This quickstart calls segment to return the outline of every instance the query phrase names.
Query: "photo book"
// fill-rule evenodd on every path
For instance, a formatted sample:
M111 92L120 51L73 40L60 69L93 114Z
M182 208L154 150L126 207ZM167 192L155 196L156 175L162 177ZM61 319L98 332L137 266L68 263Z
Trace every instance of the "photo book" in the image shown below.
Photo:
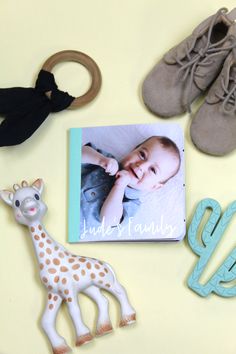
M145 124L76 128L70 129L69 140L69 197L68 220L68 239L69 243L84 242L117 242L178 241L182 240L186 233L185 200L184 149L184 141L182 129L179 125L170 123Z

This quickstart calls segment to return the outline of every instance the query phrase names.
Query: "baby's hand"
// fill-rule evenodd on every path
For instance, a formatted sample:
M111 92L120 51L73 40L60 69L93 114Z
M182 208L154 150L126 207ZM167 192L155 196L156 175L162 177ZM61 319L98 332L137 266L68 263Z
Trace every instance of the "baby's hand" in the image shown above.
M101 160L100 163L100 165L103 169L104 167L105 172L112 176L116 174L119 168L117 160L116 160L113 158L109 158L104 156Z
M118 173L116 175L116 180L115 184L122 187L126 187L130 182L131 181L131 177L129 172L125 170L120 170L122 171L118 171Z

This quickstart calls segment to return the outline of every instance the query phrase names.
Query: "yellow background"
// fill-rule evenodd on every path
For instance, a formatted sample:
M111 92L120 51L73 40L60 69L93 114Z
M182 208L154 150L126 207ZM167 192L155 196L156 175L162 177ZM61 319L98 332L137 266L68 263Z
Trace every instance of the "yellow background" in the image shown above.
M32 138L20 146L0 149L0 188L8 188L24 179L31 182L39 177L43 178L46 185L44 197L49 209L44 221L46 227L53 237L75 253L103 259L112 264L121 282L126 288L131 301L137 312L137 325L122 329L117 328L119 309L114 299L109 295L111 317L115 330L111 335L96 339L90 344L81 348L74 348L75 335L66 309L61 310L57 323L58 330L68 341L75 353L118 354L122 353L149 354L210 354L235 353L236 299L225 299L212 295L205 299L198 296L186 287L186 281L197 259L185 241L177 244L95 244L67 245L68 141L68 128L73 127L101 125L156 122L160 121L145 108L140 93L142 81L155 62L171 47L190 34L194 27L222 6L226 6L230 9L235 5L235 1L223 1L149 0L76 0L64 1L0 0L0 86L4 87L33 85L39 69L48 56L60 50L71 49L82 51L91 56L100 66L103 79L102 89L98 97L90 104L78 110L62 112L51 116ZM16 224L9 208L1 203L0 208L0 235L1 239L0 274L0 354L35 354L50 353L50 347L40 327L40 318L44 308L46 293L40 283L32 245L26 228ZM222 158L211 157L203 154L195 149L189 138L190 114L167 121L178 122L184 130L186 141L186 199L188 224L198 202L203 198L210 197L217 199L224 209L235 198L236 152ZM64 64L57 67L54 72L60 88L68 90L71 94L81 95L89 85L89 76L85 69L76 64ZM236 226L231 224L204 277L208 278L235 244ZM85 322L90 328L94 328L96 313L95 305L82 294L80 301ZM194 103L193 113L198 107Z

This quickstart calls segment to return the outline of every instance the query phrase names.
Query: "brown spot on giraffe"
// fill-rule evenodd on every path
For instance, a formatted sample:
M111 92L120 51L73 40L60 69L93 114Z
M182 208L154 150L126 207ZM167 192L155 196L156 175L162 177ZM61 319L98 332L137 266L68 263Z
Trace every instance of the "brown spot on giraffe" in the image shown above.
M99 272L99 276L104 277L105 275L105 273L101 272Z
M44 247L44 243L42 242L40 242L39 245L40 248L43 248Z
M45 254L43 253L45 252L40 252L39 255L40 258L43 258Z
M50 284L48 287L49 292L50 290L51 292L53 288Z
M68 256L69 256L69 253L66 251L64 251L65 255Z
M46 259L46 263L48 266L51 262L50 259Z
M35 228L33 227L30 228L31 232L35 232Z
M61 272L67 272L68 270L68 268L64 266L61 266L60 268Z
M75 259L73 258L69 258L68 262L69 260L69 263L74 263L75 261Z
M38 235L35 235L34 238L37 242L40 238Z
M53 262L55 265L60 265L60 260L56 258L55 259L54 257Z
M45 233L41 233L42 238L45 238L46 236L46 234Z
M59 248L60 247L56 246L53 248L57 251Z
M46 250L47 254L51 254L52 252L50 248L47 248Z
M42 279L44 283L47 283L48 281L49 280L45 277L42 278Z
M80 265L78 264L76 264L72 266L72 269L75 270L80 268Z
M112 286L108 283L104 285L107 287L110 288Z
M76 274L74 274L73 277L76 281L79 281L79 276Z
M68 295L69 294L69 290L67 289L65 289L64 292L65 295Z
M40 225L38 225L38 229L41 230L42 230L42 226Z
M44 267L44 266L41 262L39 266L39 267L41 271Z
M99 264L95 264L95 268L98 269L100 269L100 265Z
M60 276L55 276L54 281L56 283L58 283L60 278L58 277Z
M60 258L64 258L64 254L61 252L59 252L59 256Z
M50 304L49 307L50 310L52 310L54 306L52 305L54 304Z
M80 256L79 261L83 263L86 262L86 259L81 257Z
M68 302L72 302L72 298L70 296L67 300Z
M93 273L90 274L91 279L95 279L96 275Z
M57 272L56 269L52 268L49 268L48 271L50 274L55 274Z
M62 284L66 284L67 283L67 279L65 278L62 279Z
M104 268L104 270L107 274L108 272L107 268Z
M56 294L53 298L54 301L57 301L58 297Z
M81 275L85 276L86 274L85 270L83 268L81 271Z
M49 239L48 239L45 241L49 244L51 244L53 242Z
M91 264L92 263L88 262L87 261L86 266L88 269L91 269Z
M52 296L52 294L50 292L48 295L48 299L51 300Z
M102 265L103 265L103 262L102 261L98 261L99 264Z

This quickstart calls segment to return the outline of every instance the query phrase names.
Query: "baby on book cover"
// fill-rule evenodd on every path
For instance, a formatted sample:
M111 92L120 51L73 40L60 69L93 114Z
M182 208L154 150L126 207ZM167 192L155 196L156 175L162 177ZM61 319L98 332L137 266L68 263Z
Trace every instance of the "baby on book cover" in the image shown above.
M80 155L80 166L72 166L70 173L78 172L78 178L73 178L74 183L80 183L80 200L77 211L72 210L80 221L76 235L69 234L69 241L74 242L117 241L159 241L179 240L183 238L185 233L185 199L184 176L184 156L183 135L180 127L175 124L159 124L153 124L82 128L77 146L71 144L71 157L75 156L77 148ZM71 129L71 135L76 134L80 128ZM70 226L69 230L76 230ZM75 163L71 158L71 164ZM73 190L73 186L69 187Z

